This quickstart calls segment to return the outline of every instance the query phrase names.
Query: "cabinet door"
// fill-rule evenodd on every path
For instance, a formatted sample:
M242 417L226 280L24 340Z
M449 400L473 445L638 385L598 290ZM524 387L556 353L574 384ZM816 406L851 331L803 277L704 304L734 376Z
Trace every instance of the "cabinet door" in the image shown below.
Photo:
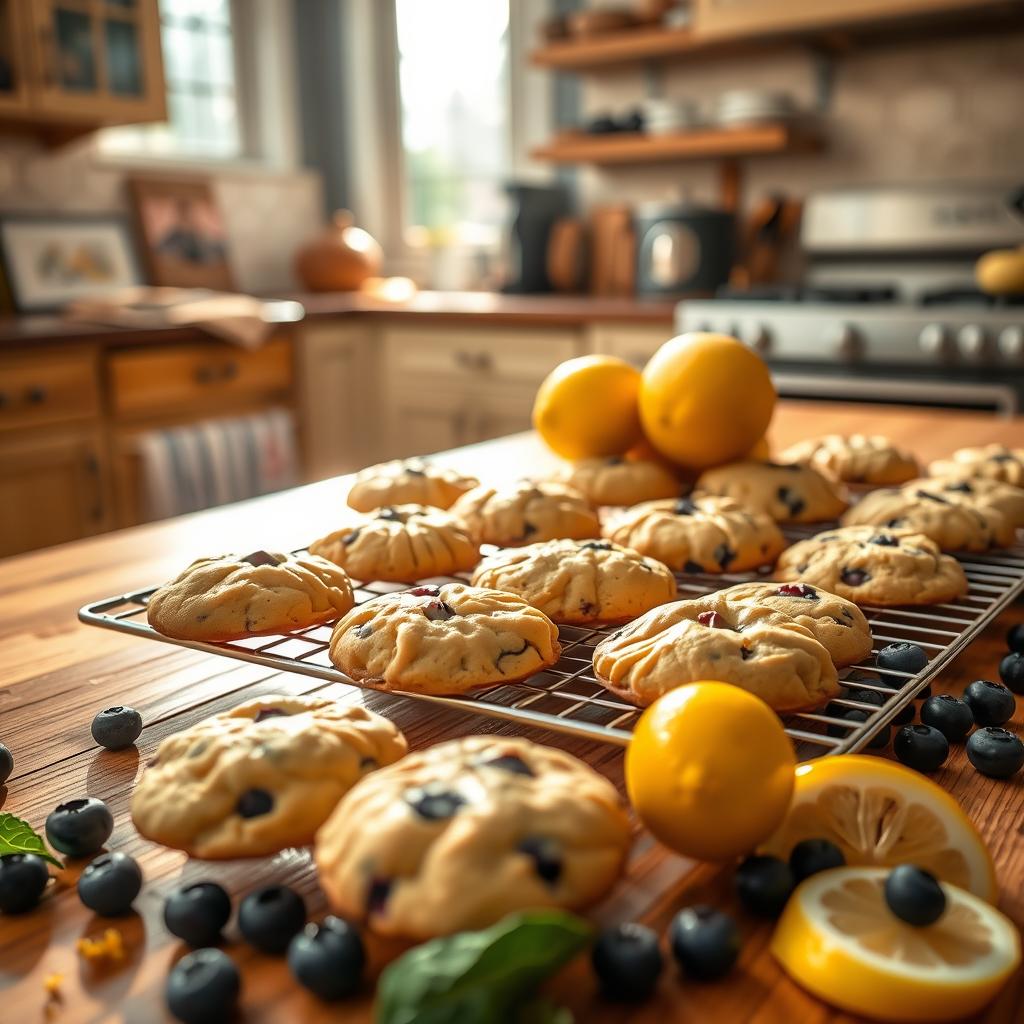
M109 529L109 512L105 489L105 476L98 442L94 437L70 434L25 441L0 441L0 557L81 538Z
M678 333L671 325L604 324L593 328L590 335L590 351L595 354L613 355L623 359L640 369L644 367L649 359L660 346Z
M28 105L28 92L23 54L18 42L21 38L21 23L20 0L0 0L0 114L20 114L26 110Z
M387 443L386 458L398 458L429 454L457 447L483 439L480 432L479 407L473 395L460 392L425 388L416 389L398 388L390 393L387 414Z
M530 429L532 408L536 392L531 387L481 393L474 440L485 440L509 435Z

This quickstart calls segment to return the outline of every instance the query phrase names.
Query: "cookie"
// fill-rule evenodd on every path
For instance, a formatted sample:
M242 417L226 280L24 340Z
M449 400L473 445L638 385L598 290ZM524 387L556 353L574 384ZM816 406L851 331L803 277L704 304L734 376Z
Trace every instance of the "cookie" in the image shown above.
M897 448L889 439L883 436L859 434L848 435L830 434L797 443L782 452L778 461L785 464L794 463L811 466L829 478L848 483L879 485L891 485L903 483L918 476L918 465L914 456Z
M802 580L860 604L880 606L925 605L950 601L967 593L968 583L961 565L953 557L941 553L937 543L923 534L909 529L894 529L866 525L842 527L826 531L786 549L779 561L776 574L779 580Z
M378 597L352 610L335 625L330 645L330 659L335 666L355 680L391 690L432 694L456 695L481 687L517 681L557 662L560 652L557 627L542 613L515 595L453 583L436 586L423 586Z
M451 508L451 514L462 520L474 541L508 547L556 539L586 539L600 536L600 525L596 512L577 491L556 483L523 480L500 488L483 485L464 494Z
M341 528L309 545L309 551L342 567L351 576L360 580L410 582L436 576L448 576L473 569L480 557L479 548L468 536L461 522L443 510L419 505L385 506L369 514L349 517Z
M517 595L557 623L582 624L626 621L677 596L676 578L666 566L633 550L602 540L555 540L515 549L504 549L484 560L473 575L471 584Z
M834 520L847 506L847 502L834 483L809 466L768 462L742 461L724 465L704 472L698 479L694 494L714 494L732 498L747 510L763 512L779 522L800 523Z
M933 462L929 467L929 475L935 477L981 477L999 481L1024 488L1024 448L1012 449L1000 444L991 444L986 446L958 449L949 459Z
M462 475L453 469L440 467L421 459L413 458L404 460L395 460L366 468L358 473L348 495L347 501L349 506L360 512L369 512L384 506L406 504L426 505L445 509L449 508L460 495L478 485L479 481Z
M324 697L271 695L252 700L164 739L135 789L130 809L137 830L148 839L202 858L219 859L268 855L289 847L307 845L341 799L361 778L380 766L392 764L406 753L406 739L392 723L358 705L344 705Z
M565 464L553 478L577 491L594 506L630 506L647 501L676 496L682 491L681 481L666 467L654 460L632 459L621 456L591 458Z
M487 926L515 911L548 907L579 911L600 899L619 878L630 843L630 822L614 787L587 765L563 751L519 739L472 735L413 753L395 765L372 774L343 799L316 837L315 854L320 882L333 909L350 920L362 922L377 933L419 940Z
M645 502L607 520L603 532L608 539L657 559L676 571L716 573L745 571L772 564L785 546L785 541L775 521L763 512L746 510L733 499L709 495Z
M174 579L153 593L147 605L147 621L156 631L173 638L209 642L224 642L257 635L283 633L339 618L353 606L352 587L346 572L338 566L315 555L298 557L287 554L258 551L243 557L231 555L198 559Z

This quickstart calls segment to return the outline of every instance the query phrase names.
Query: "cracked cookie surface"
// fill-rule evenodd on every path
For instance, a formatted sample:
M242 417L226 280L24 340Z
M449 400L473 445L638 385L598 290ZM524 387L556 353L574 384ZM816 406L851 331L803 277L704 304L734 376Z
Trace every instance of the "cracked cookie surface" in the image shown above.
M1024 448L1012 449L1000 444L991 444L986 446L962 448L954 452L949 459L931 462L928 472L931 477L975 477L992 479L1020 487L1024 486Z
M563 751L515 738L472 736L410 754L396 765L372 774L343 799L316 837L315 855L321 884L333 909L381 934L419 939L487 926L520 909L551 907L579 910L599 900L619 878L630 843L630 824L624 807L613 785L581 761Z
M177 577L154 592L147 605L147 621L158 632L174 638L210 642L225 642L256 635L281 633L336 619L354 606L351 582L342 568L320 557L258 551L246 556L230 555L197 559Z
M515 549L504 549L485 559L476 570L471 581L474 585L516 594L557 623L583 624L622 622L675 598L677 594L675 576L663 563L606 540L555 540Z
M513 594L454 583L422 587L384 595L356 607L335 625L330 645L331 662L353 679L387 689L435 694L460 694L479 687L517 681L557 662L560 651L557 628L544 614Z
M132 796L131 813L138 832L150 839L200 858L218 859L269 855L287 847L308 845L343 795L370 771L398 760L406 753L406 742L400 731L387 720L355 704L347 706L329 699L304 696L271 695L247 702L168 737L160 744L155 760L146 768Z
M708 493L732 498L748 511L761 511L779 522L804 523L832 520L839 516L848 505L837 485L809 466L769 462L741 461L710 469L700 475L693 495Z
M357 474L347 498L349 506L361 512L368 512L383 506L405 504L418 504L448 509L461 494L478 485L478 480L463 475L452 469L439 466L423 459L411 458L403 460L393 460L363 469Z
M682 491L682 483L668 468L653 460L633 459L622 456L599 457L565 463L552 479L576 489L590 504L602 506L630 506L647 501L676 496Z
M854 434L850 435L829 434L799 442L791 446L781 453L778 461L783 464L794 463L811 466L830 478L843 482L877 485L896 485L918 476L918 464L913 455L899 449L886 437L879 435Z

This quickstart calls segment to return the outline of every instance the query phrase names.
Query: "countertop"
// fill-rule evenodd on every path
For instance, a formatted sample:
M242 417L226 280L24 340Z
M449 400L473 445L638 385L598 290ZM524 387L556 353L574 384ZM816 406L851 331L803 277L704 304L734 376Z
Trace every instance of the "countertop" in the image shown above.
M307 852L290 851L268 860L200 863L141 839L130 823L127 804L135 780L163 737L254 695L277 692L327 692L343 701L360 701L396 720L415 748L472 732L517 733L565 747L622 786L622 751L352 687L319 685L318 681L81 626L74 616L80 604L161 581L197 555L223 550L296 547L334 526L350 478L337 478L265 498L0 561L0 735L17 760L14 775L0 791L1 806L40 827L57 802L88 794L107 800L116 818L111 847L137 856L146 878L136 915L110 922L92 917L74 893L75 869L70 867L38 910L0 924L0 981L6 1017L16 1021L168 1021L161 996L168 969L183 951L161 924L162 899L183 880L215 879L235 897L271 880L299 888L314 919L326 911ZM600 1001L585 963L576 962L554 982L551 994L571 1007L580 1023L853 1024L854 1018L828 1010L785 978L766 950L769 928L740 913L744 942L739 968L719 984L683 983L669 966L654 997L644 1005L625 1009ZM870 424L928 460L964 444L998 440L1020 444L1024 421L955 413L784 403L770 433L776 446L829 430L852 431ZM663 932L675 910L692 902L710 902L734 910L728 869L693 863L668 852L640 830L624 880L592 916L601 923L640 919ZM986 838L997 864L1002 907L1020 926L1024 917L1024 778L1002 783L979 776L967 763L961 746L934 778L959 800ZM259 954L238 939L232 924L226 948L243 971L243 1021L371 1021L372 989L331 1009L316 1002L293 983L282 960ZM552 462L535 437L525 434L443 454L440 460L487 478L542 472ZM989 629L944 673L940 689L958 693L974 677L994 677L1006 626L1023 618L1019 605ZM109 753L93 745L88 730L94 712L120 702L139 708L146 725L136 749ZM125 962L103 970L78 961L75 939L98 934L112 922L123 932L129 953ZM981 1019L991 1024L1019 1022L1024 1011L1024 985L1017 976ZM62 974L62 998L44 1013L43 978ZM389 951L372 943L372 970L378 970ZM1022 730L1024 701L1019 700L1013 728Z

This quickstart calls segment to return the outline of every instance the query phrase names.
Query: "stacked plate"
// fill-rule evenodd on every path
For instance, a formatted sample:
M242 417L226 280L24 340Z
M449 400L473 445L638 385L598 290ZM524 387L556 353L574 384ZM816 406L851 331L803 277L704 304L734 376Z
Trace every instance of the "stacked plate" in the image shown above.
M797 115L798 110L792 96L787 93L759 90L731 90L719 96L714 106L713 121L719 125L734 125L794 119Z
M687 100L647 99L642 105L642 109L645 129L650 134L661 135L684 131L697 127L701 124L701 118L696 104Z

